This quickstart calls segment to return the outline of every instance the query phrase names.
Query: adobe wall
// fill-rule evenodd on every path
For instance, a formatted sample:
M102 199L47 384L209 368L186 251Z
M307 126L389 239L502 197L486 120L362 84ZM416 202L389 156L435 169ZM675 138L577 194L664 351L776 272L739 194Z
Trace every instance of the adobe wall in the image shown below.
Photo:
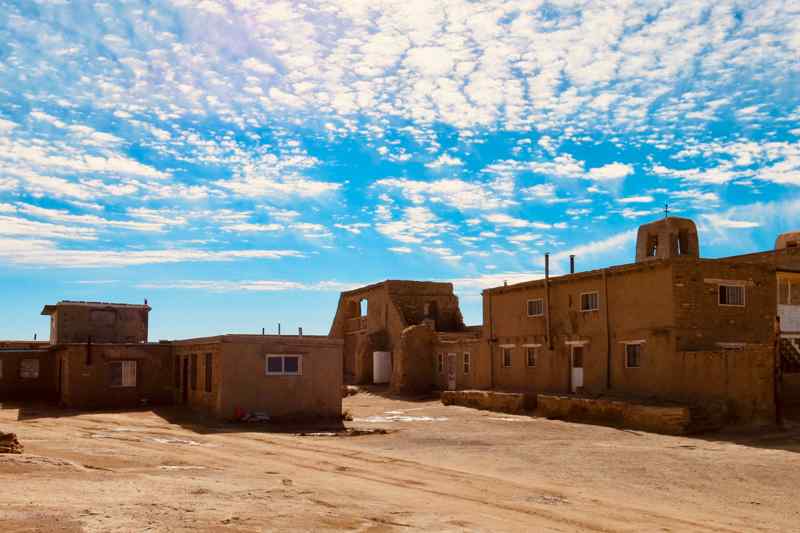
M337 418L341 417L342 395L342 341L337 339L306 337L252 336L241 341L220 343L222 368L221 367L222 392L218 417L233 418L237 407L252 412L266 412L272 417L314 417ZM302 374L298 376L266 376L266 354L302 355Z
M41 343L0 343L0 359L2 366L2 375L0 379L0 401L17 400L53 400L57 398L57 375L54 354L43 347ZM20 364L22 359L39 359L39 378L21 378L20 373Z
M61 401L68 407L86 409L131 408L146 405L171 404L173 400L172 379L173 372L172 361L172 347L167 344L93 344L89 347L85 344L69 344L58 347L56 360L60 360L62 364ZM135 359L137 363L137 385L133 387L114 387L110 385L111 372L109 362ZM90 359L86 360L90 351Z
M109 343L113 342L128 343L146 342L148 335L148 309L141 307L122 307L98 305L96 306L59 304L51 316L55 326L51 332L51 344L82 342L87 342L90 336L93 343Z
M403 331L400 341L393 354L392 368L391 389L395 394L425 394L431 392L435 385L435 370L434 347L436 340L436 333L428 324L410 326Z
M446 365L447 354L456 353L456 390L479 389L485 389L491 387L491 371L488 354L488 344L479 333L475 334L438 334L432 349L435 358L440 352L445 358L445 365L440 373L436 367L438 362L434 359L435 387L440 390L448 390L449 382ZM470 365L469 372L464 372L464 353L470 353Z
M387 281L387 287L390 297L403 317L404 321L408 326L422 323L426 319L434 320L434 330L439 331L461 331L464 327L463 318L461 314L458 299L453 292L453 285L448 283L420 282L408 281ZM424 313L426 303L435 306L435 316Z
M222 372L220 342L202 342L194 344L175 344L173 359L173 370L172 381L174 402L180 404L184 403L182 391L182 385L184 381L183 373L185 368L187 372L186 381L187 386L186 397L186 403L194 409L211 414L218 412L220 408L221 391L223 383L221 378ZM206 374L206 354L212 354L211 391L207 391ZM192 383L192 355L196 355L196 383Z
M675 303L677 350L701 350L718 348L717 342L766 344L773 342L774 326L777 307L777 284L775 272L768 264L737 263L725 261L699 261L686 260L673 262L673 282L675 294ZM745 284L745 307L719 305L719 281L741 282Z
M545 316L527 317L527 300L545 298L544 281L519 286L503 287L484 292L484 336L492 341L485 355L491 359L494 388L511 391L564 393L570 391L570 349L566 341L588 341L584 347L584 388L586 392L600 393L606 390L609 352L611 357L611 380L624 365L622 341L645 340L655 353L669 348L674 319L672 310L671 271L669 261L653 261L645 264L607 270L605 286L602 270L555 278L551 281L550 302L552 351L547 344ZM585 312L580 310L581 292L599 292L599 310ZM538 345L536 367L527 367L526 345ZM501 349L503 345L512 345L512 367L502 367Z

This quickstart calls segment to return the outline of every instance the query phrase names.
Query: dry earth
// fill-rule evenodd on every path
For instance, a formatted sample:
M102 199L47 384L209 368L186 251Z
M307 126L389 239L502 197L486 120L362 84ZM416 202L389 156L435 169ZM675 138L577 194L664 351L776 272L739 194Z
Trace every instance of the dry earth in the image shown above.
M261 426L202 424L176 410L83 414L52 409L4 405L0 412L0 429L17 433L26 450L24 455L0 455L0 531L94 532L123 531L208 531L241 532L281 530L438 531L800 531L800 425L783 432L717 435L703 439L673 437L444 406L437 401L405 401L363 392L344 400L354 417L349 429L387 429L387 434L307 435Z

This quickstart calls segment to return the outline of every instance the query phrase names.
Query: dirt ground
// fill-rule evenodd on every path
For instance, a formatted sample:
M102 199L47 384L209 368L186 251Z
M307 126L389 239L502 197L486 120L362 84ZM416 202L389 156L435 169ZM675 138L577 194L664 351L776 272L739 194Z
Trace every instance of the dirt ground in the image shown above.
M345 399L345 406L353 415L350 434L306 434L264 426L239 426L199 422L177 409L115 413L82 414L43 407L4 405L0 412L0 429L17 433L26 450L24 455L0 455L0 531L94 532L123 531L208 531L241 532L282 530L447 531L800 531L800 425L783 432L716 435L702 439L674 437L444 406L435 400L405 401L365 392Z

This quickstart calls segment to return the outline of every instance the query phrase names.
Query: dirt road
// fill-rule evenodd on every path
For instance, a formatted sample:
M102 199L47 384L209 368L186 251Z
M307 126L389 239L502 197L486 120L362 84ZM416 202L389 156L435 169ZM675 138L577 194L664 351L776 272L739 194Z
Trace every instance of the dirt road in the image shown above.
M25 455L0 455L0 531L203 531L334 530L385 531L417 529L443 531L800 531L800 505L796 504L800 477L800 428L756 438L725 436L706 440L672 437L443 406L437 401L411 402L362 393L344 400L354 419L348 426L360 430L384 429L388 432L354 436L304 435L270 432L259 427L198 424L175 410L88 414L7 406L0 410L0 428L18 434L26 450Z

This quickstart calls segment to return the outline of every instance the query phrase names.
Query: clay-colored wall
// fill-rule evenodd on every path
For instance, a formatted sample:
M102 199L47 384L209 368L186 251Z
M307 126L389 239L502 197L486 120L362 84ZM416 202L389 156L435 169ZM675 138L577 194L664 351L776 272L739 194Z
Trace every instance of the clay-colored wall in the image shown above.
M54 354L46 349L42 343L0 343L0 361L2 361L2 375L0 379L0 401L15 400L50 400L56 398L57 384L57 378ZM39 377L34 379L28 378L24 379L20 377L20 360L29 359L39 359Z
M686 260L673 262L673 281L676 303L676 326L677 346L678 350L701 350L718 348L717 342L771 344L777 307L777 284L775 271L767 264L753 264L703 260L699 261ZM745 291L746 305L742 307L719 305L719 279L746 283Z
M172 381L174 389L174 401L179 404L184 402L181 390L183 379L184 360L188 360L186 382L187 386L186 403L193 408L211 414L218 412L220 408L222 381L221 377L222 373L221 346L219 342L207 342L195 344L176 344L173 357L173 368L177 363L178 366L172 377ZM206 354L212 354L211 392L207 392L206 373ZM197 375L196 388L192 387L191 373L192 369L192 355L196 355L197 367L196 371Z
M148 335L148 309L143 307L132 307L99 305L95 306L59 304L51 317L55 325L51 332L51 338L54 332L56 337L50 339L52 344L81 342L88 342L90 336L93 343L133 343L146 342ZM106 319L112 312L114 317L111 322ZM92 312L99 312L102 316L96 314Z
M173 402L172 385L172 347L166 344L92 344L90 349L86 344L62 345L57 352L57 358L63 362L61 401L68 407L87 409L129 408L147 405L169 404ZM133 387L110 387L110 372L109 361L133 360L137 361L137 385ZM87 365L87 352L91 349L91 364Z
M480 337L446 335L440 334L433 348L435 380L436 388L440 390L447 390L449 385L447 370L447 354L456 352L456 390L483 389L490 387L491 381L489 359L487 355L488 345L486 341ZM471 361L469 373L464 373L464 352L469 352ZM444 354L444 367L440 373L436 367L439 352Z
M224 418L232 418L237 407L252 412L265 412L274 417L319 417L336 418L341 416L342 394L342 341L325 337L254 336L231 342L224 342L220 344L222 367L221 378L223 382L220 408L217 414ZM302 354L302 376L269 376L265 374L266 354Z
M527 300L545 298L544 282L484 291L484 336L494 338L485 355L491 358L494 388L503 390L527 392L568 392L570 381L570 349L566 341L589 341L584 347L584 388L587 392L600 393L606 391L609 345L611 353L612 388L615 373L624 362L620 354L622 341L645 340L657 351L668 349L671 328L674 324L671 287L671 271L668 261L655 261L633 267L608 270L605 279L600 271L552 279L550 291L550 313L553 351L549 350L546 335L546 317L527 317ZM599 292L599 310L585 312L580 310L580 294L593 291ZM526 344L538 345L536 367L527 367ZM502 345L512 345L512 367L502 367ZM608 329L605 323L608 312Z

